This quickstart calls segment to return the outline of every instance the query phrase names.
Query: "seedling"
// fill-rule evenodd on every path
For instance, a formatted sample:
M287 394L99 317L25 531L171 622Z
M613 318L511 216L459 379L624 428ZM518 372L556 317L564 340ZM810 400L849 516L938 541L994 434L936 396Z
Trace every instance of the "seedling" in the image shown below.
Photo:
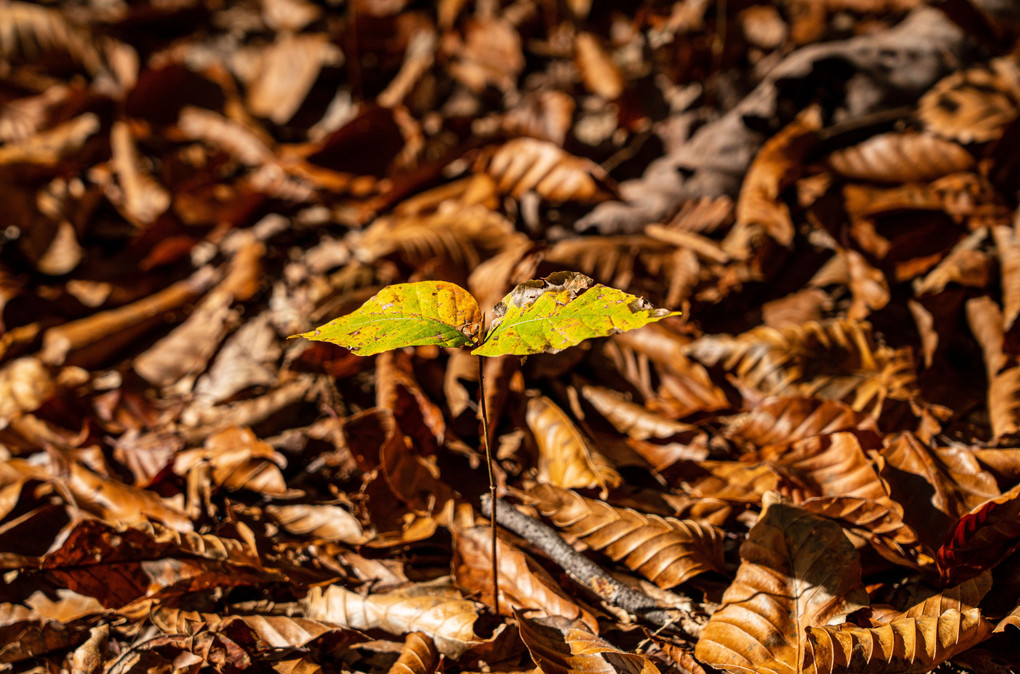
M481 357L559 352L585 340L628 331L680 313L652 307L645 299L599 284L581 273L561 271L542 279L520 283L494 307L492 322L480 341L482 316L477 301L469 292L455 284L441 281L425 281L387 286L352 313L334 320L309 332L293 336L338 344L363 357L402 347L428 345L471 349L471 353L479 357L479 406L492 502L492 569L494 585L494 612L499 614L499 598L496 523L496 490L490 444Z

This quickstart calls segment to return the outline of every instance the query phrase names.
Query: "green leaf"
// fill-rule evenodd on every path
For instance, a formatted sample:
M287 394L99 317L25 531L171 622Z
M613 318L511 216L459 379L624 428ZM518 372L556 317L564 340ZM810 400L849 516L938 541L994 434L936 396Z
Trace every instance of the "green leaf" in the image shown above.
M480 322L480 310L474 297L467 291L452 283L437 280L387 286L352 313L336 319L309 332L294 336L312 340L330 342L347 348L358 355L366 356L407 346L428 345L459 347L474 344L473 327Z
M496 318L481 345L471 352L476 355L489 356L555 353L591 338L606 336L634 329L680 313L654 308L644 299L594 282L590 277L574 272L557 272L541 280L533 280L520 284L495 307Z

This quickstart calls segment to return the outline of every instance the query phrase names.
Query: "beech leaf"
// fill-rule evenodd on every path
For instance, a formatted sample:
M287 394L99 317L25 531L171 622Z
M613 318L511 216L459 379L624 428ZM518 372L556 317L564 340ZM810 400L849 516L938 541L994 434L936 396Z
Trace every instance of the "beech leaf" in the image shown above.
M352 313L340 317L311 331L298 335L314 341L324 341L344 346L358 355L365 356L408 346L431 345L449 347L459 347L473 344L470 329L480 322L480 310L474 297L456 284L440 281L424 281L387 286Z
M517 285L495 308L496 316L482 344L471 352L476 355L489 356L556 353L588 339L616 334L640 327L680 313L652 307L645 299L594 282L591 278L576 272L557 272L541 280L532 280Z

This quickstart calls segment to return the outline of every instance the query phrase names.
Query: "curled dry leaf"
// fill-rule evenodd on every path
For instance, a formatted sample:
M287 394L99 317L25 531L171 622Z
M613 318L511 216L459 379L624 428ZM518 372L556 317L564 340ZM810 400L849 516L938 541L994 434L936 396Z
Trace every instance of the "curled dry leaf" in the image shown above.
M750 253L740 245L746 240L747 230L759 228L783 246L790 246L794 235L794 227L788 207L780 199L781 193L800 177L804 161L816 142L816 135L822 124L820 107L814 106L805 110L789 125L765 143L753 161L744 180L736 207L736 223L723 243L723 249L735 259L746 259Z
M969 326L983 352L988 381L987 402L992 433L995 438L1011 435L1020 431L1020 364L1015 357L1003 351L1004 331L1002 313L994 300L986 296L971 299L966 302L966 313Z
M16 416L24 412L33 412L57 392L57 386L46 366L37 357L29 356L9 361L0 370L0 427L5 426Z
M735 579L723 596L721 608L713 614L702 632L694 653L698 659L728 672L764 671L793 673L801 671L807 627L830 625L868 603L868 599L861 582L861 567L855 550L838 525L767 494L764 510L740 550L741 563Z
M431 638L421 632L412 632L407 635L397 660L389 670L387 674L433 674L438 671L440 660L439 654Z
M627 400L622 395L611 389L589 385L581 386L582 394L616 429L634 439L645 440L653 438L664 439L679 435L692 434L698 430L695 426L678 422L650 411L641 405ZM695 452L691 459L700 459L705 458L702 452Z
M618 649L596 635L583 622L559 616L530 618L518 612L517 616L521 638L541 671L547 674L569 674L575 672L589 672L593 674L658 674L658 668L647 657Z
M1001 276L1003 311L1003 328L1008 331L1014 324L1020 312L1020 242L1015 233L1013 227L1000 225L990 228L998 255Z
M76 462L71 462L70 467L70 474L66 480L66 485L79 505L88 510L96 511L102 516L115 522L138 523L150 518L160 521L180 531L192 531L192 523L184 513L170 506L155 493L125 484L117 480L98 475Z
M595 618L571 599L550 575L527 554L511 543L501 538L497 542L497 551L501 610L510 615L513 609L538 609L549 615L563 616L572 620L579 619L593 629L599 628ZM480 600L488 604L492 604L492 565L490 529L486 527L474 527L455 531L454 542L455 546L454 571L458 586L480 593Z
M591 548L602 552L615 561L619 561L663 588L674 587L699 574L708 571L723 571L722 532L711 525L701 524L692 520L682 520L642 514L632 509L614 507L604 502L585 498L572 492L543 484L530 491L529 495L537 500L540 512L559 528L576 537Z
M535 438L539 450L538 469L538 481L565 488L599 488L604 492L620 484L621 477L593 447L564 411L544 395L529 400L527 406L526 421Z
M545 200L556 203L571 201L594 203L610 197L616 191L613 182L603 169L592 161L573 156L551 143L531 138L520 138L508 142L495 151L484 170L497 182L498 190L518 198L530 191L535 191Z
M367 540L364 531L359 521L344 509L337 506L325 505L298 504L285 506L271 505L266 507L266 512L282 527L291 534L298 536L310 536L328 541L336 541L352 544L358 544Z
M857 145L834 152L828 157L829 166L837 173L850 179L884 183L916 182L935 179L951 173L970 170L975 162L974 157L958 144L932 135L915 133L892 132L875 136Z
M281 496L289 493L281 468L287 464L285 458L265 442L257 438L249 428L232 427L209 436L203 449L184 450L175 457L174 471L184 476L206 463L210 466L213 483L231 490L246 489L264 494Z
M1009 491L976 507L957 521L946 543L938 550L937 557L941 573L948 581L960 581L974 576L986 569L992 568L1008 554L1020 546L1020 484Z
M432 639L440 653L456 660L471 647L483 643L473 630L473 625L478 616L475 604L462 598L459 592L447 584L439 582L415 585L388 593L362 596L337 585L313 588L300 604L308 617L359 630L378 629L397 635L420 632Z
M963 611L953 608L936 615L904 616L879 627L867 629L851 625L808 626L803 672L813 674L832 673L927 672L932 670L944 661L984 640L993 629L976 608Z
M932 447L912 433L906 432L887 440L881 454L886 461L880 471L889 485L891 494L904 507L904 518L913 528L924 536L927 543L936 547L941 544L951 524L974 508L989 500L998 497L1000 493L994 477L982 469L977 459L969 449L964 447ZM944 514L943 518L933 517L932 508Z

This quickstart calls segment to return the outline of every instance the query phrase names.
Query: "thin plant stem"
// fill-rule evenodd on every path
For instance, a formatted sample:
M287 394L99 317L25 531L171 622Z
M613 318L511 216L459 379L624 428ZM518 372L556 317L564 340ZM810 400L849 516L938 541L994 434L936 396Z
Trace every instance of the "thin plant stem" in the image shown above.
M479 380L479 402L482 424L482 437L487 462L490 498L494 504L496 497L496 487L494 473L494 465L490 445L484 378L483 356L477 356ZM496 513L494 508L490 516L492 569L493 579L493 609L495 615L499 615L499 590L497 544Z

